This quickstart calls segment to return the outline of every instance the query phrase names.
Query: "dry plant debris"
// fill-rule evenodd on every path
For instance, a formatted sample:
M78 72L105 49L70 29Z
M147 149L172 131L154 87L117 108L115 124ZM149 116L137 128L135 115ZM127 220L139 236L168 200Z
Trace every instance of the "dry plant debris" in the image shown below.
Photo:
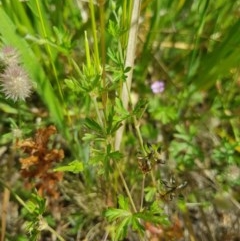
M51 197L56 198L60 195L57 190L57 183L62 180L63 176L63 172L53 172L53 165L57 162L61 161L64 157L64 151L61 149L54 149L49 147L49 138L57 132L56 127L52 125L45 128L38 129L33 139L28 139L17 142L17 146L28 156L24 158L20 158L21 168L21 173L25 180L27 186L36 188L41 196L47 195Z

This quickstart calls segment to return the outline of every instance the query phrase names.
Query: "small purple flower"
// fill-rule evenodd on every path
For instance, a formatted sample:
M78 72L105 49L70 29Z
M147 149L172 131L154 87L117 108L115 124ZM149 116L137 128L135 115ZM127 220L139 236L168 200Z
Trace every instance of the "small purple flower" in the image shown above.
M164 91L165 87L165 83L162 81L154 81L151 85L152 92L155 94L162 93Z

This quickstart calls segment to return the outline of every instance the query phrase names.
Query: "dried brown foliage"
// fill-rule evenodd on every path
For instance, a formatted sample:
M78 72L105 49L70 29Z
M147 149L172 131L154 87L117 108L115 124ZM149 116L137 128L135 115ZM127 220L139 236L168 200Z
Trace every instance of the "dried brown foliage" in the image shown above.
M63 173L59 172L53 172L53 165L57 162L61 161L64 157L64 151L61 149L57 149L49 148L49 137L57 132L56 127L52 125L45 128L38 129L33 139L29 139L18 141L17 146L28 156L24 158L20 158L21 168L21 175L25 178L27 186L33 187L33 186L37 189L39 194L43 196L45 194L51 197L56 198L60 195L57 190L57 183L62 180Z

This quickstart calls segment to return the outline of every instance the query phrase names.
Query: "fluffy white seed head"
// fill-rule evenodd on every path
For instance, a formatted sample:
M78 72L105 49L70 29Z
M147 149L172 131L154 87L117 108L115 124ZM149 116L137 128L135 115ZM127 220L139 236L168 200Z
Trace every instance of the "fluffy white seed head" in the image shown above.
M2 74L0 74L0 84L2 92L5 94L6 98L11 98L14 102L20 100L24 100L28 97L29 97L32 91L32 87L33 87L31 82L29 79L28 75L24 69L20 66L14 63L12 63L7 66Z

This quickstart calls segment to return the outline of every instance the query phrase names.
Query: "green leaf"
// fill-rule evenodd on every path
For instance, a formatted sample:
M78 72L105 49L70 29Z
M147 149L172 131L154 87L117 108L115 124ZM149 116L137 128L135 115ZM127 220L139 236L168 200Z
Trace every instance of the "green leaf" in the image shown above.
M4 113L13 114L17 114L18 112L18 110L14 108L13 108L9 105L4 103L0 103L0 111L1 109Z
M121 209L110 208L108 209L104 212L104 216L110 221L114 221L121 218L125 218L130 216L132 215L131 212Z
M109 20L108 28L107 29L110 35L111 35L115 38L119 38L119 37L121 33L121 31L118 23L111 20Z
M159 206L159 202L155 201L150 207L148 210L144 210L140 212L135 213L132 215L136 218L139 218L145 221L148 221L152 223L157 224L169 225L170 223L170 222L167 215L165 213L164 215L163 209Z
M131 67L127 67L124 69L124 73L128 73L131 69Z
M89 133L85 133L82 139L84 141L90 141L98 139L97 138L97 136L93 134Z
M146 192L145 199L148 203L149 202L152 201L157 192L157 191L156 187L147 187L143 190Z
M120 114L117 110L116 111L114 107L110 108L108 109L110 109L109 112L107 119L107 134L113 135L117 130L118 129L120 128L122 124L122 120L126 118L126 116L121 116L121 112Z
M81 161L75 160L69 163L69 164L65 166L61 166L54 169L54 171L68 172L77 173L82 172L83 170L83 163Z
M99 134L103 134L104 132L100 124L98 124L95 120L88 118L86 118L85 121L85 123L84 123L86 127L90 128L89 129L94 131Z
M116 160L121 160L119 159L123 158L123 154L118 151L113 151L115 152L110 152L109 155L109 157Z
M130 117L130 115L128 111L124 108L122 101L118 98L115 99L115 104L116 104L114 109L117 114L118 112L119 118L116 118L116 120L123 120L129 117ZM115 117L114 115L114 119L115 121Z
M26 202L26 206L23 208L27 209L24 211L27 211L26 214L31 216L32 217L38 217L36 216L41 215L45 212L46 206L46 200L41 197L37 194L36 193L32 193L30 199Z
M133 114L137 116L137 118L141 118L141 117L144 113L147 107L148 103L149 102L145 99L140 99L135 106L133 112Z
M74 79L65 79L64 81L67 87L72 91L77 92L75 91L80 91L80 89L78 85L77 86L77 81Z
M125 237L126 237L128 229L128 228L131 224L131 220L132 220L130 217L128 218L123 219L117 227L116 229L116 233L115 240L117 241L123 239Z
M119 195L118 199L118 203L120 207L121 208L125 210L129 210L129 206L128 199L123 196L124 195Z
M120 240L126 236L128 229L128 228L132 223L132 214L129 210L129 206L127 198L126 199L123 195L119 195L118 200L119 206L121 207L120 209L110 208L106 210L104 216L111 222L117 222L115 225L115 231L114 240Z
M145 230L144 226L141 224L140 219L137 218L133 216L132 219L132 223L131 221L132 225L132 229L135 231L139 231L139 232L143 233Z
M153 117L154 118L157 120L159 120L163 123L161 124L167 124L172 121L177 119L178 115L178 112L175 106L165 104L160 102L160 100L156 98L154 98L149 101L149 111Z
M110 49L112 48L108 48L107 53L111 60L117 65L122 64L121 62L122 62L118 52L115 52L117 51Z

